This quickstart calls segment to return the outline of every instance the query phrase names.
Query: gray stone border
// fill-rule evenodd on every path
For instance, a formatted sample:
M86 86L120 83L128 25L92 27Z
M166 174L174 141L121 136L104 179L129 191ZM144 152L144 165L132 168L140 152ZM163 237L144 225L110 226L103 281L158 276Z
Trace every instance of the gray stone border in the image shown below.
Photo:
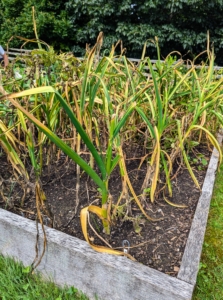
M177 279L153 269L123 257L97 253L85 242L51 228L46 228L47 240L47 247L46 252L38 268L44 275L51 278L59 285L72 285L81 290L91 299L109 300L142 300L146 299L157 300L191 300L197 276L209 209L219 157L218 151L214 148L209 164L202 190L192 224ZM0 252L5 256L9 256L23 262L24 265L31 265L35 256L36 230L35 222L4 210L0 208ZM219 133L218 138L219 143L221 144L223 136ZM42 233L40 231L40 248L43 241Z

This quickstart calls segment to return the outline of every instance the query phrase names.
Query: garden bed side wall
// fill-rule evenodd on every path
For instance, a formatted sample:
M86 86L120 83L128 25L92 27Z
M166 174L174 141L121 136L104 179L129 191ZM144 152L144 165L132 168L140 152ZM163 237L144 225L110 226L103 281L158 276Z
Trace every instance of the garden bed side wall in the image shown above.
M76 238L50 228L46 228L47 238L47 250L38 268L45 276L50 276L56 283L61 284L72 285L81 290L92 299L96 299L95 296L102 300L115 299L149 299L164 300L162 299L174 300L189 299L193 289L192 285L135 262L131 261L127 258L98 253L91 249L87 243ZM35 222L24 218L4 210L0 209L0 251L3 255L13 257L21 261L26 265L31 265L35 256L36 230L36 226ZM43 242L43 238L39 238L40 246Z

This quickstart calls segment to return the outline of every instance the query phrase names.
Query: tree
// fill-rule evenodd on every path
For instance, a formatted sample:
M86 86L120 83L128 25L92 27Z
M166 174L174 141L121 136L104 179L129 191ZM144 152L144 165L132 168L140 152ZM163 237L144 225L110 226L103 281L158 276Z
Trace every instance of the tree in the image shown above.
M112 44L116 43L120 38L127 49L126 55L129 57L140 57L144 43L148 41L146 55L156 58L156 50L153 44L149 41L157 35L163 58L172 50L178 50L184 55L189 52L191 58L206 49L207 39L207 31L210 31L210 37L211 45L214 45L218 63L223 63L223 44L222 40L223 32L223 21L222 17L223 9L223 0L137 0L133 1L129 0L110 1L104 0L84 0L52 1L43 0L35 2L36 17L37 26L40 39L45 41L59 50L73 50L76 55L83 55L87 43L93 46L100 31L104 31L104 42L102 51L106 53L106 49L110 49ZM5 0L0 2L1 20L1 25L0 34L1 40L5 42L13 35L18 35L29 38L34 37L32 22L31 8L35 3L31 0Z
M69 22L65 8L65 3L62 1L48 1L44 0L35 2L31 0L6 0L0 2L0 9L1 13L0 17L1 23L0 36L2 41L6 44L11 37L20 36L29 39L34 39L35 37L33 27L32 7L35 5L35 16L38 33L40 39L48 43L58 49L69 50L69 45L66 44L66 40L71 33L69 29ZM10 46L21 46L21 40L15 38L10 42Z
M111 44L121 39L124 45L127 49L127 56L140 57L144 43L148 40L158 37L162 55L166 56L170 51L177 50L184 54L189 51L191 58L206 49L207 39L207 31L210 32L211 41L220 60L223 48L222 38L223 28L222 24L223 0L217 0L212 1L204 0L144 0L146 1L139 0L135 1L127 0L114 1L97 0L71 0L66 3L67 12L72 25L73 31L76 37L76 43L73 50L78 50L87 43L93 44L100 30L105 33L104 48L110 48ZM152 43L147 43L147 55L156 56L156 49Z

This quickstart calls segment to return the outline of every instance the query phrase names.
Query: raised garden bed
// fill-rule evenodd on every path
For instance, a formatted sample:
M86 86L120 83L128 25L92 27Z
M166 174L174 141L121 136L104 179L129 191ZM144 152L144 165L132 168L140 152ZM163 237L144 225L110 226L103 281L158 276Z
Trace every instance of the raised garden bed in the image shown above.
M191 299L197 276L208 214L219 156L217 150L214 148L209 164L199 200L196 209L180 267L177 277L173 277L139 263L131 261L125 257L122 257L98 253L92 250L86 242L51 228L46 228L47 240L47 247L46 252L38 268L44 275L49 276L58 284L73 285L84 292L91 299L95 299L95 295L101 300L114 299L155 299L159 300L166 299ZM36 254L34 246L36 242L36 226L35 222L22 217L2 209L0 209L0 252L4 255L11 256L21 261L26 265L31 265ZM43 238L40 231L39 242L40 249L43 242ZM222 135L218 135L218 140L220 144L222 140Z

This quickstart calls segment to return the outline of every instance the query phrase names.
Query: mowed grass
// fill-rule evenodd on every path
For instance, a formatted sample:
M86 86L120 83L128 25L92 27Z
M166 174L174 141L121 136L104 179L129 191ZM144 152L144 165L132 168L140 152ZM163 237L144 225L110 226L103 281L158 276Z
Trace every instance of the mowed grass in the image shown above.
M217 174L210 210L205 238L201 260L199 274L198 273L197 283L194 294L193 300L223 300L223 164L220 165L220 170Z
M30 274L29 269L30 267L26 268L20 263L15 262L14 260L9 258L5 258L0 255L0 300L65 300L87 300L88 298L74 288L73 287L67 288L61 288L57 286L52 282L43 280L39 274Z

